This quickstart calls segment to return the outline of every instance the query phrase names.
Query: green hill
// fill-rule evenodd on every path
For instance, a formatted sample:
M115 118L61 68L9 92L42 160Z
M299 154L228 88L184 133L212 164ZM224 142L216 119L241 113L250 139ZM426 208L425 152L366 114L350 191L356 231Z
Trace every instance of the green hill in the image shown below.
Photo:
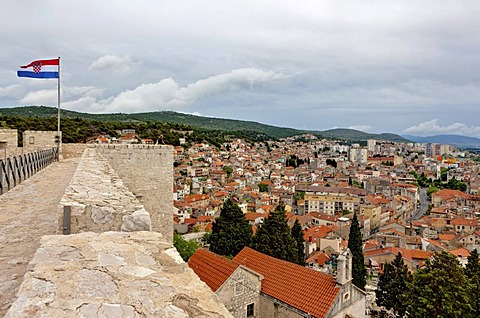
M335 129L323 131L307 131L269 125L263 124L257 122L218 118L198 116L170 111L165 111L125 114L127 113L94 114L84 113L66 110L61 110L61 114L62 118L92 120L104 122L160 122L185 125L200 129L212 130L239 131L254 132L274 139L283 138L308 133L314 134L321 138L339 139L343 140L356 141L371 139L395 141L396 142L405 142L409 141L398 135L385 133L383 134L369 134L357 130L347 129ZM7 116L34 117L48 117L57 116L57 109L52 107L38 106L24 106L26 107L0 108L0 115Z

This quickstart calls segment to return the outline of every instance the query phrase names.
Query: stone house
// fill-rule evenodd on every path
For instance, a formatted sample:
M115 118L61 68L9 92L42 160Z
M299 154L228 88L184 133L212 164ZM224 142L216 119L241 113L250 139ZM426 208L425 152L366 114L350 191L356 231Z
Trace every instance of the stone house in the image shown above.
M337 260L337 273L336 278L324 273L271 257L246 247L236 256L230 260L203 249L198 250L189 260L189 266L217 295L234 317L283 317L287 318L316 317L340 318L349 317L365 317L366 294L352 284L352 267L351 254L349 250L344 250Z

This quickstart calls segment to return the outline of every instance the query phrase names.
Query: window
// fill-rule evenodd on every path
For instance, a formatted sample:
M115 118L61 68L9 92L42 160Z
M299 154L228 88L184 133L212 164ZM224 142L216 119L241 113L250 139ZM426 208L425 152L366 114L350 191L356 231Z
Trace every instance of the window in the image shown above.
M34 136L30 136L29 139L29 144L34 144L35 142L35 137Z
M253 317L254 315L254 303L247 305L247 317Z

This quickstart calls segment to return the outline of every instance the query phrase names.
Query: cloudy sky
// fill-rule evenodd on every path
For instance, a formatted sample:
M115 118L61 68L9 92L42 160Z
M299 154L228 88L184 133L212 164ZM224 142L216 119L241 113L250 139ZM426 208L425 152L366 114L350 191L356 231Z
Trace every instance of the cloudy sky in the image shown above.
M418 135L449 133L480 137L480 0L367 0L275 1L226 0L159 1L135 0L97 1L26 0L3 2L0 23L0 108L27 105L41 105L56 106L56 80L41 80L15 77L18 67L37 59L61 57L62 108L89 113L130 112L171 110L208 116L255 121L278 126L317 130L339 127L353 128L369 132L389 132Z

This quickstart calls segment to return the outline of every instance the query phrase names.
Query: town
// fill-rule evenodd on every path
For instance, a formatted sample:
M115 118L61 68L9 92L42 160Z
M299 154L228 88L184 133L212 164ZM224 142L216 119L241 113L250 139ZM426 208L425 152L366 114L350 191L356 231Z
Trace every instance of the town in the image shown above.
M435 252L444 251L453 254L464 267L471 251L479 248L480 236L477 217L480 210L480 197L478 190L480 184L479 165L469 153L448 145L409 143L396 143L388 141L368 140L364 145L331 140L320 140L313 135L302 135L275 141L252 143L238 139L224 144L220 150L202 142L187 149L181 146L175 146L174 181L175 230L186 238L201 241L203 234L212 230L212 224L219 215L224 202L228 197L238 204L255 233L278 204L284 204L287 221L291 228L296 220L302 226L307 267L336 276L335 261L346 247L352 218L356 213L362 231L364 259L368 272L367 289L368 308L376 308L374 293L380 272L400 254L409 271L414 272L423 267Z

